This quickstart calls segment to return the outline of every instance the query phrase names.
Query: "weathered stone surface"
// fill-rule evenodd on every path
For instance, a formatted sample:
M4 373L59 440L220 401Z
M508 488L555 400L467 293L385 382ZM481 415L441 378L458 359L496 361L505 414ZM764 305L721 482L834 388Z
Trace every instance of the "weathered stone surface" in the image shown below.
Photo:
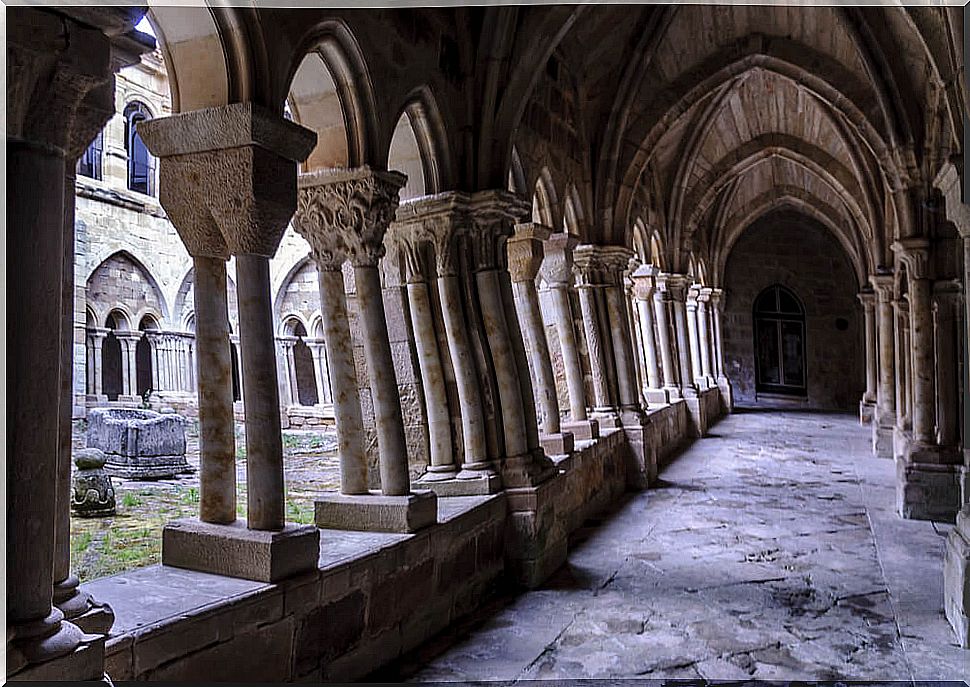
M957 515L956 526L947 537L943 568L944 612L960 646L966 649L970 648L970 507L966 507Z
M437 496L432 492L419 490L403 496L388 496L376 491L363 495L328 494L315 502L315 521L318 527L329 529L382 532L415 532L437 522Z
M314 526L289 524L281 531L267 531L247 529L245 521L239 520L229 525L216 525L190 518L172 521L163 529L162 560L165 565L265 582L274 582L315 567L317 561L319 533Z
M106 471L110 474L131 479L148 479L169 478L192 471L185 458L185 446L184 417L173 413L163 414L148 410L121 408L95 408L88 413L87 447L99 449L107 455Z
M107 458L99 449L90 448L75 451L75 464L78 470L74 473L70 508L73 514L84 517L96 517L114 514L116 509L115 494L110 477L104 469Z

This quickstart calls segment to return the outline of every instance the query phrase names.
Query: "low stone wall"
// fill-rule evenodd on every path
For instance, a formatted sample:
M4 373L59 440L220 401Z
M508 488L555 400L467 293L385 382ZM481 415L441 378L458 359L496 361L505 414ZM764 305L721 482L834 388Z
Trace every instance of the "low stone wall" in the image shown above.
M580 442L572 454L557 460L558 473L534 489L510 489L492 496L439 498L439 523L412 535L321 530L319 570L274 584L251 582L162 566L141 569L82 585L97 598L112 605L118 619L106 646L107 673L115 680L278 681L350 681L362 678L421 644L479 606L503 583L537 587L565 561L569 534L619 499L627 486L626 434L618 428L605 430L598 440ZM651 413L646 439L664 455L684 443L688 428L687 404L679 402Z
M685 444L689 436L689 421L687 404L681 399L655 410L651 410L649 415L653 429L658 467L665 465Z

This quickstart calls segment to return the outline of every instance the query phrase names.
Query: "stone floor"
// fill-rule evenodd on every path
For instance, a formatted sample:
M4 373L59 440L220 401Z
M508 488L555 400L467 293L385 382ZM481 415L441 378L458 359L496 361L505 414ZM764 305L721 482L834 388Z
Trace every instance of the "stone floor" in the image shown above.
M567 564L542 589L501 599L376 677L390 680L447 681L617 677L793 680L797 679L962 680L970 676L970 652L957 648L942 613L942 554L947 526L901 520L894 515L893 464L868 453L868 432L851 416L743 411L724 419L662 472L659 488L633 495L613 513L579 531Z

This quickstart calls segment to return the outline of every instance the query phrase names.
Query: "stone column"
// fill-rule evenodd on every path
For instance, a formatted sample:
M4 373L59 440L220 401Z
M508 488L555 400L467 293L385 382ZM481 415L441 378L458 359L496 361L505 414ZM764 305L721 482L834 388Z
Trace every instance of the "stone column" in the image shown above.
M676 345L679 358L680 388L684 396L697 396L697 390L693 375L692 351L689 346L689 337L686 305L688 286L687 279L684 275L672 274L667 276L667 287L673 306L676 337Z
M6 10L7 63L7 252L10 283L18 286L8 294L7 367L7 676L22 680L46 680L53 676L70 681L97 680L104 674L103 637L85 635L52 604L52 593L65 605L76 587L66 566L67 536L63 488L70 469L69 446L62 440L69 435L70 383L69 346L73 329L73 240L73 221L66 221L74 195L65 182L71 177L67 167L103 125L105 101L111 101L111 71L136 61L138 53L148 48L130 34L143 12L135 8L90 9L82 24L73 18L76 8L57 8L57 13L25 7ZM101 109L93 124L85 118L85 108ZM126 48L112 43L123 36L130 41Z
M145 331L145 337L149 344L151 353L152 390L156 395L160 388L160 379L158 361L158 346L159 338L157 332L151 331Z
M896 358L894 368L896 373L895 384L895 427L901 430L906 428L908 424L907 414L909 409L907 386L909 381L908 366L910 352L906 338L906 332L908 320L908 304L905 298L893 299L894 331L894 354Z
M327 363L326 350L326 345L324 341L315 339L306 342L311 351L314 364L315 380L317 387L317 392L318 404L331 404L333 401L331 392L330 381L331 377Z
M637 310L640 318L641 336L644 348L646 381L645 396L649 404L663 405L669 403L670 399L661 379L658 361L657 348L654 326L654 303L656 267L643 263L632 275Z
M686 306L687 320L687 330L690 354L690 368L693 381L700 388L706 388L701 365L701 349L699 332L698 311L699 307L698 300L701 289L700 284L690 284L687 290Z
M453 450L449 409L443 370L439 350L426 274L424 254L431 235L424 231L423 223L419 222L411 228L404 226L394 227L395 238L404 256L409 309L418 357L427 417L430 461L425 475L421 479L424 483L453 479L457 472Z
M205 109L139 123L139 132L151 152L160 159L160 201L185 242L189 233L199 240L199 246L187 245L191 255L235 256L247 451L247 528L182 520L167 526L163 534L163 562L206 571L272 581L317 566L319 533L315 528L284 523L282 435L269 272L269 264L296 205L296 163L305 159L315 144L316 134L252 103L237 103L224 107ZM219 556L202 553L213 549L202 544L208 535L235 540L237 545L220 548ZM228 365L220 370L220 412L224 412L231 384ZM220 313L219 354L227 361L228 318ZM204 363L202 341L206 318L197 315L200 363ZM225 288L225 275L213 275L212 289Z
M115 334L121 343L122 349L123 389L125 393L133 399L140 399L137 388L137 364L136 347L138 342L142 336L142 332L137 331L120 332L116 331Z
M601 266L595 255L594 246L578 246L574 253L574 270L577 280L576 286L579 295L594 393L594 411L598 413L610 413L613 409L611 404L608 386L604 349L600 334L600 325L598 320L595 291L601 280L599 273Z
M311 247L311 256L317 268L326 353L332 387L341 477L341 493L345 495L368 495L367 461L358 383L346 303L346 292L341 268L346 259L347 246L332 214L330 198L333 192L326 179L313 175L301 175L298 181L299 186L297 208L293 223L295 230L308 241Z
M958 364L957 343L960 339L958 325L960 318L959 314L962 308L962 286L958 280L937 282L934 284L933 315L936 350L935 378L936 386L936 444L945 447L958 447L960 440L958 391L960 387L957 374Z
M606 279L605 292L610 333L615 364L618 398L621 410L636 413L641 412L637 387L635 363L630 335L631 330L624 301L623 274L628 266L632 251L618 246L601 247L602 257Z
M871 424L874 415L877 390L877 375L878 363L877 356L875 311L876 295L872 290L864 290L858 294L858 298L863 307L865 334L866 380L866 389L860 404L860 424Z
M281 352L283 370L281 375L284 381L285 391L283 401L283 406L296 405L300 403L296 378L293 350L296 342L296 337L279 337L277 340L280 346Z
M654 313L656 317L658 341L661 357L662 368L661 366L663 388L669 399L677 399L682 397L674 362L674 354L673 343L671 339L668 312L672 299L669 275L657 272L655 276L656 289L653 294Z
M710 327L709 306L712 290L708 287L702 287L697 297L697 321L698 325L701 373L710 388L714 383L714 375L711 363L711 344Z
M93 350L94 374L94 387L93 391L96 396L103 396L103 372L102 368L103 360L103 344L109 330L100 328L89 329Z
M909 317L912 348L912 359L911 384L913 441L922 444L933 444L935 440L935 424L934 353L931 302L932 283L929 277L929 239L909 238L895 242L892 249L906 266L909 283Z
M566 383L570 404L570 422L563 426L579 439L593 439L599 437L598 422L588 419L585 385L574 326L574 320L569 296L573 283L573 251L579 240L567 233L558 233L550 236L545 243L542 270L551 291L556 329L560 344Z
M557 391L535 281L543 259L543 243L551 234L549 229L539 224L528 223L515 225L515 234L507 242L509 269L515 293L515 302L525 347L531 361L532 381L538 400L538 407L542 420L541 444L547 452L557 455L570 453L573 448L573 433L562 431Z
M876 316L878 355L878 369L875 422L873 422L873 453L879 457L892 457L892 429L895 423L895 371L894 367L895 353L894 341L893 278L891 274L870 275L870 282L876 294Z
M86 358L85 362L86 384L86 395L93 395L95 392L95 366L94 359L95 351L92 333L90 329L86 329L86 344L85 348Z
M721 327L721 321L723 309L723 293L721 289L715 287L711 293L712 323L714 352L713 356L718 387L721 394L722 412L731 412L733 408L733 389L730 381L726 375L724 368L723 355L723 345Z

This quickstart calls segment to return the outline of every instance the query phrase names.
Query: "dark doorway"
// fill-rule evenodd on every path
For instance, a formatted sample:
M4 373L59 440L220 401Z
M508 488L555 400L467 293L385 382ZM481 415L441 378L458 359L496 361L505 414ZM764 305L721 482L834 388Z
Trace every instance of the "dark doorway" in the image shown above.
M122 359L122 353L121 344L114 332L118 325L116 318L112 313L108 315L105 326L109 331L102 345L102 391L109 401L117 401L119 396L123 392Z
M293 353L299 405L312 406L318 403L314 363L312 353L304 340L307 334L303 324L298 322L295 326L293 334L298 338L293 348Z
M803 396L807 395L806 370L805 321L804 308L794 293L779 284L764 289L754 302L754 324L756 371L756 391L761 392Z
M136 392L141 398L147 393L154 391L152 361L152 346L144 332L157 329L157 325L149 317L142 319L139 328L143 333L142 337L137 341L135 350L136 378Z

